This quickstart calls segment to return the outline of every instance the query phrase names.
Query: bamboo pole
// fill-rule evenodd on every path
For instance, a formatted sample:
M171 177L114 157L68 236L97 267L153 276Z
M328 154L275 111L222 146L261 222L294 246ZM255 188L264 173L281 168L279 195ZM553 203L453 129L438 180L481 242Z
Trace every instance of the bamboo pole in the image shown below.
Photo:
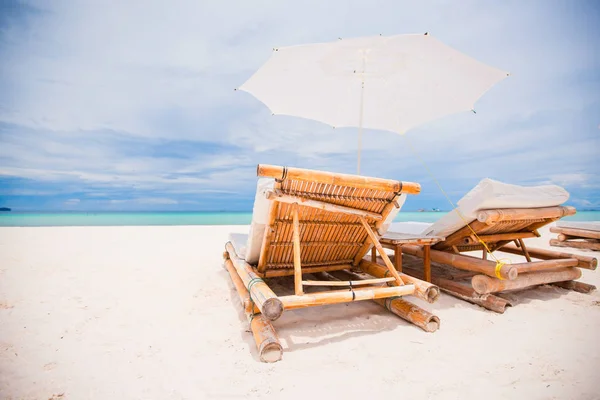
M555 239L550 239L550 246L563 247L569 247L581 249L587 249L591 250L600 251L600 243L595 243L583 241L582 242L572 241L561 242Z
M577 239L577 237L573 236L566 235L561 233L557 235L557 240L563 242L569 240Z
M578 260L577 267L586 269L595 270L597 267L598 262L597 258L587 256L583 256L569 253L559 252L556 251L529 247L528 251L531 257L544 260L557 259L569 259L573 258ZM512 245L507 245L498 250L500 251L519 255L523 255L522 250Z
M403 319L419 327L427 332L433 332L439 329L440 321L438 317L419 307L399 297L392 297L385 299L379 299L373 300L393 313ZM344 282L333 275L326 273L319 273L318 276L321 279L327 280L332 283L340 281ZM352 278L353 282L360 281L363 279L351 271L341 271L346 275ZM375 263L378 268L385 269ZM361 281L363 282L369 281L366 279Z
M378 238L375 234L371 229L371 228L365 219L361 216L360 220L364 227L371 241L381 256L390 273L390 275L394 277L399 285L403 285L404 283L395 268L391 261L385 252L383 248L379 242Z
M580 229L572 228L566 228L554 226L549 228L551 233L556 233L583 238L596 239L600 239L600 232L596 231Z
M576 208L569 206L557 206L553 207L516 209L497 209L480 211L477 215L477 220L490 225L503 221L514 221L540 219L557 218L573 215L576 213Z
M519 246L523 251L523 253L527 261L530 262L532 261L527 249L522 238L519 238L518 240Z
M570 281L555 282L551 284L559 287L569 290L577 291L578 292L587 294L591 292L596 290L596 286L581 282L572 280Z
M484 275L477 275L473 277L471 282L474 289L477 293L482 294L494 293L509 290L514 290L523 289L528 287L546 284L555 282L579 279L581 276L581 269L570 267L554 270L542 271L531 273L520 274L518 278L511 281L495 279Z
M430 303L433 303L438 300L440 294L439 289L436 285L424 281L403 273L399 273L404 281L415 286L415 291L413 295L421 299ZM378 278L383 278L389 276L389 272L387 268L379 264L368 261L363 259L359 265L359 268L365 273ZM395 282L391 282L390 285L395 285Z
M270 321L261 314L254 314L254 306L250 299L250 294L239 276L231 260L227 259L225 262L225 266L235 287L242 305L256 344L259 355L261 361L266 362L275 362L281 360L282 356L283 350L276 333Z
M265 195L267 199L283 203L294 204L296 203L300 205L336 213L366 217L376 220L382 220L381 214L376 213L360 209L343 206L321 201L304 198L299 196L295 196L279 193L272 191L267 191Z
M591 238L585 237L568 235L561 233L557 235L557 240L558 240L562 242L572 240L581 240L586 242L595 243L600 243L600 239Z
M302 278L301 254L300 239L300 231L298 213L298 204L294 202L292 211L293 217L293 249L294 271L295 295L303 295Z
M504 233L484 235L479 235L476 237L472 235L468 237L465 237L464 243L460 243L466 245L475 244L479 244L480 240L486 243L502 241L503 240L510 240L537 237L533 232L510 232L508 233Z
M453 266L456 268L466 270L483 273L492 277L496 277L496 263L489 261L467 256L430 249L430 255L432 261ZM503 279L512 280L516 279L518 275L518 270L512 265L506 264L498 268L498 273ZM403 245L404 252L424 259L424 251L420 246L408 245Z
M420 184L411 182L403 182L379 178L327 172L322 171L262 164L257 165L257 176L264 177L270 177L278 180L291 179L332 185L347 186L363 189L370 189L400 193L420 194Z
M292 295L279 297L283 304L286 310L308 307L357 301L407 295L412 295L416 288L411 284L401 286L383 287L376 286L364 287L348 290L339 290L310 293L306 293L301 296Z
M402 272L402 249L401 245L395 245L394 250L394 262L396 270L400 273ZM377 261L372 261L375 262Z
M431 249L430 245L424 245L423 248L424 271L424 275L425 281L430 282L431 282Z
M571 267L577 267L578 263L578 260L574 258L568 259L560 259L520 263L510 264L515 268L516 268L519 274L524 273L528 273L562 268Z
M268 286L253 270L251 266L238 256L231 242L226 242L226 249L229 254L229 258L232 262L239 276L246 287L249 291L252 299L265 317L272 321L278 319L284 311L283 303Z
M440 319L433 314L401 298L394 297L390 298L373 300L401 318L417 326L427 332L434 332L440 328Z
M380 231L381 228L386 219L393 209L394 208L399 208L399 201L402 194L396 194L396 196L386 205L381 213L382 219L375 222L375 231L379 238L381 236ZM362 259L368 252L372 248L372 244L369 240L365 240L364 244L355 256L353 264L355 267L359 264Z
M504 313L507 306L513 305L507 300L492 294L480 295L470 286L446 279L433 277L433 280L440 288L444 292L458 298L480 306L492 311L499 313Z
M351 260L347 260L347 262L345 263L327 265L311 266L303 266L302 270L303 274L306 274L319 272L336 271L345 269L352 268ZM291 268L281 269L270 269L266 270L264 274L258 273L259 277L264 278L268 278L288 276L293 276L294 272L293 265Z
M302 284L306 286L333 286L337 287L342 286L349 286L349 287L365 285L369 285L386 283L395 281L395 278L391 277L384 278L370 279L352 280L348 281L339 280L333 281L329 280L319 281L315 281L311 280L303 281Z

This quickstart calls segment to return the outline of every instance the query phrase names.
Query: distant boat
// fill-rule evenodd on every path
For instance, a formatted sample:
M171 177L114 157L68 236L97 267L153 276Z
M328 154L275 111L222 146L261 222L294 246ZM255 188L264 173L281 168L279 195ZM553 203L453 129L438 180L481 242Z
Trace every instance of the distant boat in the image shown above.
M432 211L437 212L441 211L440 210L439 208L432 208Z
M0 207L0 211L8 212L11 211L11 208L5 207Z

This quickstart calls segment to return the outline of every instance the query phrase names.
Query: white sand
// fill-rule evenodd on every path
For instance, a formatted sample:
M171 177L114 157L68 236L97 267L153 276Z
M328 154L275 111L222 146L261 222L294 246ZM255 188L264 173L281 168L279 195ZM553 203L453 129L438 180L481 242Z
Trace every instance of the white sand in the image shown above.
M0 228L0 399L185 399L250 397L355 399L366 394L367 398L450 399L598 399L600 395L600 294L585 295L547 286L518 294L521 304L499 315L446 295L433 305L414 301L441 317L441 330L428 334L396 317L373 302L362 302L285 312L275 325L284 347L284 360L271 365L258 361L255 345L220 257L229 231L245 232L248 227L214 227L136 227ZM584 271L582 281L600 286L600 271ZM529 240L547 248L548 230L543 239Z

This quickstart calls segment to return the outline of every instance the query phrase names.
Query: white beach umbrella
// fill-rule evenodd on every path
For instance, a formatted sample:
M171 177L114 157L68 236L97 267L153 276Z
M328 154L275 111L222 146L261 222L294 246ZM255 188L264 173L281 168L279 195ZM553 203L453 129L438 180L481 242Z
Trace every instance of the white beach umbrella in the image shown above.
M474 104L487 90L507 76L507 72L486 65L448 46L426 33L399 35L386 37L380 36L338 40L334 42L292 46L276 48L267 62L238 89L248 92L264 103L274 114L295 116L319 121L335 127L359 127L359 140L358 170L360 174L360 142L363 128L389 131L403 134L412 127L446 115L474 109Z

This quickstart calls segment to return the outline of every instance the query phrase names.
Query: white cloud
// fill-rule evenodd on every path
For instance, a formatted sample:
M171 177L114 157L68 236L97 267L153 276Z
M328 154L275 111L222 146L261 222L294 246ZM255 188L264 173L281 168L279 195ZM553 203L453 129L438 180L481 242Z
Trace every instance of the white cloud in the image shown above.
M425 3L402 1L243 1L201 2L193 0L106 3L38 0L28 3L42 10L4 26L0 40L0 122L17 125L10 134L0 130L0 174L62 184L65 188L89 187L90 196L107 197L115 187L136 192L157 191L164 195L201 193L230 194L251 190L255 182L254 167L258 161L349 172L355 171L357 136L356 129L337 129L298 118L270 115L266 107L247 93L233 91L270 57L272 47L377 34L430 32L440 40L488 64L511 72L511 76L492 89L476 104L477 114L462 113L431 122L407 133L406 139L392 133L365 131L363 138L363 172L433 184L417 157L405 147L408 138L448 191L448 185L471 186L486 175L516 183L550 182L586 188L598 187L597 138L595 111L599 102L600 84L591 75L600 68L600 56L592 13L577 14L567 4L510 1L499 3L433 1ZM161 144L180 139L233 146L229 150L203 151L199 155L162 154Z

